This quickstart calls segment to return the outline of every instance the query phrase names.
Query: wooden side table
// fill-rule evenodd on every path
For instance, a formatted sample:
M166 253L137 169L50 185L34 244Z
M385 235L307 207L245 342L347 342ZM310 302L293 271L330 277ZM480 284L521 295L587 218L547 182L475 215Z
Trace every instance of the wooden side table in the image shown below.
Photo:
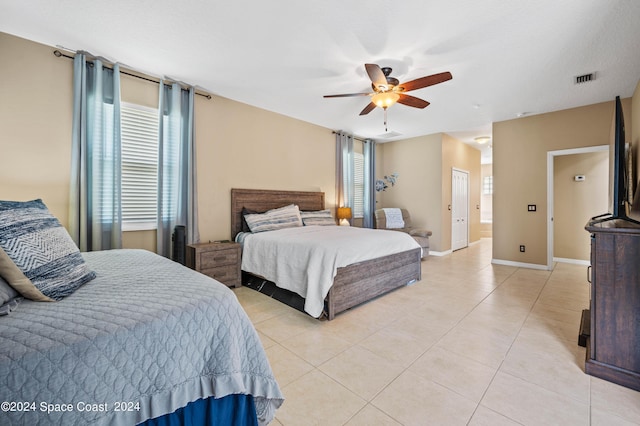
M215 279L225 284L230 287L241 287L241 245L234 242L211 242L207 243L188 244L186 250L186 266Z

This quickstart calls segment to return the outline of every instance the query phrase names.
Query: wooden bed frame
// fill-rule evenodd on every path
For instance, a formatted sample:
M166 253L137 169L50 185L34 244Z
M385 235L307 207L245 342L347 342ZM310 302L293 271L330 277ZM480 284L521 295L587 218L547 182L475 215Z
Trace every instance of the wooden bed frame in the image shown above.
M333 284L325 300L326 304L326 313L328 320L332 320L337 314L407 284L421 279L421 250L417 248L411 250L366 261L339 268ZM323 210L325 206L324 192L264 190L246 189L231 189L231 236L233 240L242 229L242 208L261 212L291 204L297 204L301 210Z

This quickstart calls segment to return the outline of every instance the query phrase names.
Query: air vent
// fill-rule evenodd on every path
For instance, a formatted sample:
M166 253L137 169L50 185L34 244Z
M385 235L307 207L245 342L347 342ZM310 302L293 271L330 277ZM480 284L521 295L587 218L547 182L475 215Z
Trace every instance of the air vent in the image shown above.
M394 131L390 131L376 136L377 138L386 139L392 138L394 137L401 136L402 134L398 132Z
M574 83L576 84L580 84L590 82L594 80L595 80L595 73L590 73L586 74L574 77Z

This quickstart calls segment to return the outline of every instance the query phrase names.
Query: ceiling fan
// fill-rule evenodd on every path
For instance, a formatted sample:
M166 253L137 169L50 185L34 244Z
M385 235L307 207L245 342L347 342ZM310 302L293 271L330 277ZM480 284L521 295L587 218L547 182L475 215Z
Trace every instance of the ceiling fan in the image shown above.
M405 93L411 91L427 87L453 79L450 72L444 72L423 77L409 81L401 84L398 79L390 76L392 69L388 67L381 67L376 64L365 64L366 71L372 82L372 86L373 92L330 95L324 95L325 98L364 96L371 96L371 101L360 113L360 115L366 115L377 107L383 108L386 114L386 109L397 102L408 106L422 109L429 105L429 102Z

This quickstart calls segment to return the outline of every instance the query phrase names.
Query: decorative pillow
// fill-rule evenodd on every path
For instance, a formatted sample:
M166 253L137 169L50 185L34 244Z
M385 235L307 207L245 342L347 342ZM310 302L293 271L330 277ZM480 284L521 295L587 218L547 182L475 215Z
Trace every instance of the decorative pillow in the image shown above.
M6 315L10 313L18 304L22 299L19 293L14 289L0 276L0 315Z
M73 293L76 289L95 278L95 273L88 268L77 247L65 229L60 223L48 210L42 199L25 202L0 201L0 247L23 273L43 295L55 300L59 300Z
M258 214L247 214L244 217L250 229L253 233L303 226L298 205L291 204L280 208L270 210L264 213Z
M318 211L301 211L300 214L304 225L307 226L315 225L324 226L337 226L336 222L331 213L330 210L320 210Z
M23 296L34 301L54 301L54 300L42 294L26 276L22 272L5 252L0 247L0 277L4 278L11 286L14 289Z

